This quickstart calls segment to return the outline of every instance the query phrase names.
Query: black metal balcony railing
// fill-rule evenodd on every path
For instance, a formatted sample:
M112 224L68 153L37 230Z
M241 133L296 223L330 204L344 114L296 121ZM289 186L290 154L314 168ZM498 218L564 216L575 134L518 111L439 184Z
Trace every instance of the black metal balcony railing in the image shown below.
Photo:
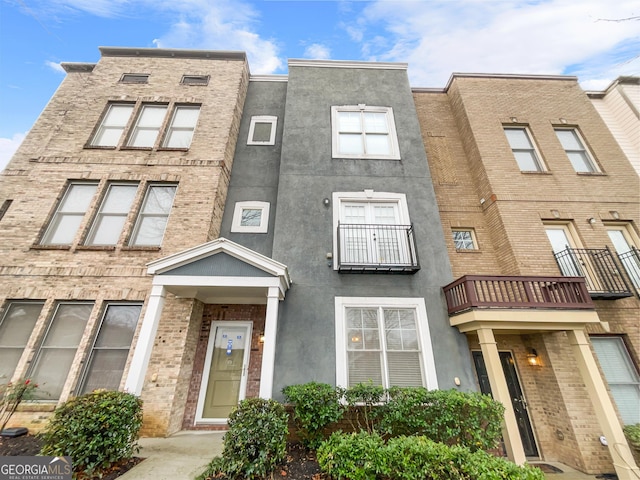
M443 288L450 316L474 308L529 308L552 309L591 309L595 308L585 284L585 279L581 277L540 277L506 276L465 275L451 283Z
M632 291L608 247L602 249L586 249L568 248L554 254L561 272L565 276L580 276L585 278L587 288L592 298L611 299L633 296Z
M351 224L338 224L337 236L338 258L336 259L339 272L358 273L398 273L411 274L416 272L420 269L416 249L413 225Z
M640 290L640 251L636 247L632 247L628 252L622 254L618 254L618 258L626 271L629 278L631 282L636 289Z

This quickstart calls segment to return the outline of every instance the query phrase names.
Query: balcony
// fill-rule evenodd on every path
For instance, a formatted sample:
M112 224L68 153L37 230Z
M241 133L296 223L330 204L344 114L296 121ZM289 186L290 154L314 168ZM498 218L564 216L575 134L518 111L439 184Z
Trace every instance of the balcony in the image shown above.
M448 308L449 315L457 314L473 308L511 308L593 310L594 306L586 286L584 278L576 277L534 277L465 275L443 288Z
M622 254L618 254L618 258L626 271L629 278L634 287L638 290L640 290L640 250L632 246L628 252Z
M633 292L622 271L617 264L609 248L605 247L604 249L586 249L568 248L554 254L562 275L574 277L579 276L584 277L587 289L593 299L615 299L633 296ZM632 265L633 259L629 259L628 266Z
M381 273L414 274L420 269L416 249L413 225L354 224L338 224L337 235L337 268L339 272L348 273Z

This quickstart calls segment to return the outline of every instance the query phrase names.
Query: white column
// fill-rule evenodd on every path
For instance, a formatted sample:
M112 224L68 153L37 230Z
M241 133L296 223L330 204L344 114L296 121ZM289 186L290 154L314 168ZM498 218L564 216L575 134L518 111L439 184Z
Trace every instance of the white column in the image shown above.
M125 384L125 391L132 393L139 396L141 394L158 326L164 305L166 292L163 286L155 284L152 288L133 356Z
M621 427L614 407L591 350L589 342L583 330L569 330L567 334L582 377L594 407L602 432L606 438L616 474L619 480L637 480L640 476L640 469L636 466L623 431Z
M276 342L279 300L279 291L278 287L269 287L268 292L264 336L265 338L263 346L259 397L267 399L272 398L273 383L275 360Z
M477 332L491 388L492 395L495 400L503 404L505 408L503 428L503 435L508 458L518 465L522 465L526 462L526 458L511 398L505 377L504 372L497 347L497 343L492 330L488 328L478 329Z

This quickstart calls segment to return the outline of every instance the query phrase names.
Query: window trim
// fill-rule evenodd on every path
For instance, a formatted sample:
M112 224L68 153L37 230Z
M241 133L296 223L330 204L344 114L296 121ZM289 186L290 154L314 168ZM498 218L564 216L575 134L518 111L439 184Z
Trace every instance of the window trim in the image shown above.
M0 317L0 328L8 321L9 313L14 305L26 304L35 305L39 305L40 309L35 319L32 331L27 336L24 346L5 346L7 345L0 346L0 351L4 348L13 348L13 349L22 347L22 352L18 359L13 371L9 377L1 380L4 383L12 381L12 377L16 375L16 370L28 349L29 343L34 332L43 314L45 303L43 300L21 300L7 299L1 316Z
M208 86L210 79L210 75L196 75L192 74L188 75L186 74L182 76L180 83L181 85L196 86ZM201 79L206 81L200 82L195 82L191 83L188 79Z
M120 79L120 83L133 84L147 84L150 76L150 74L134 73L123 73Z
M125 132L129 131L133 115L137 107L136 102L127 102L111 101L113 102L108 102L96 126L93 131L90 139L86 147L90 148L105 149L115 149L123 144L123 137ZM105 127L104 123L114 107L125 107L128 106L132 108L128 115L127 120L122 126L119 136L115 144L105 145L98 145L97 143L98 137L102 135ZM114 128L120 128L119 126Z
M140 185L138 182L115 181L108 183L104 186L99 204L91 220L88 232L82 244L89 247L113 247L119 244L122 237L123 232L127 230L127 223L132 211L135 207ZM94 238L98 228L98 223L100 219L109 216L117 216L114 214L103 214L103 207L108 198L112 187L117 186L135 187L135 191L130 205L125 214L116 215L124 218L123 226L115 243L94 243Z
M247 141L247 145L275 145L275 140L277 124L278 117L269 115L261 115L257 116L251 116L249 131ZM257 141L253 140L254 131L257 123L270 123L271 125L270 137L268 141Z
M270 208L270 203L262 201L243 201L235 203L231 229L231 233L268 233L269 216ZM259 226L245 226L241 225L242 213L244 209L257 209L261 210L261 221Z
M170 111L170 107L169 103L143 102L134 110L134 121L129 127L125 140L121 147L127 149L136 149L149 150L154 149L158 145L159 139L163 134L166 129L167 121L167 115ZM155 127L140 127L139 125L146 108L152 109L159 108L164 108L164 112L162 117L162 121L157 125L157 131ZM139 131L150 131L152 130L156 130L155 138L152 145L135 145L133 144Z
M577 127L571 126L554 126L554 131L562 149L565 153L572 167L577 174L597 174L602 173L597 163L593 154L590 150L584 138ZM572 132L582 148L581 150L566 150L558 135L558 131L565 131ZM580 152L584 153L585 164L592 170L577 170L569 154L571 152Z
M401 160L400 154L398 138L396 130L395 121L392 107L376 106L368 106L364 104L353 105L331 106L332 144L332 158L337 159L370 159L393 160ZM338 115L343 112L357 112L364 113L369 112L385 114L388 131L387 135L389 140L390 152L388 155L376 154L369 154L365 152L361 154L344 154L339 152L339 146Z
M438 389L438 384L433 349L425 302L424 298L402 297L349 297L335 296L335 337L336 359L336 386L347 387L348 383L347 341L346 334L346 309L351 307L356 308L411 308L416 312L416 319L422 364L423 384L427 389Z
M201 109L201 104L184 104L174 104L171 113L170 118L165 117L165 120L162 127L162 138L159 149L166 150L181 150L185 151L189 150L193 141L193 137L199 121ZM191 110L198 110L198 115L195 122L192 127L174 127L174 123L177 115L180 109ZM189 145L185 146L171 146L167 145L171 137L171 134L175 131L187 131L187 130L191 132L191 137L189 140Z
M513 125L503 124L502 126L510 149L517 166L522 173L535 173L548 172L548 170L532 133L528 125ZM506 134L506 130L519 130L523 131L532 148L530 150L526 149L514 148L509 140L509 138ZM538 168L535 170L523 170L515 154L518 151L531 151L534 155L534 161Z
M171 213L173 209L178 188L178 183L169 182L165 183L161 182L148 182L146 184L142 200L138 203L134 202L137 207L133 227L129 230L129 234L124 244L129 248L161 248L167 229ZM149 193L153 187L174 187L174 192L171 204L166 215L166 221L162 235L157 244L150 245L148 244L138 244L134 243L139 231L144 217L151 214L145 214L144 210ZM160 214L153 214L153 215L158 216Z
M476 251L479 250L479 245L477 241L477 238L474 227L451 227L452 237L453 241L454 245L454 249L458 252ZM460 248L456 247L455 240L453 237L453 232L469 232L471 237L472 247L470 248Z

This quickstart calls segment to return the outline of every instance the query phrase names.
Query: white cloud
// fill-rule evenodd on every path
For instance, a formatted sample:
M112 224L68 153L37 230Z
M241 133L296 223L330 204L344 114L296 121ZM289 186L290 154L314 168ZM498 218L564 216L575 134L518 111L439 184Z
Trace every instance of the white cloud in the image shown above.
M315 43L310 45L305 49L304 56L305 58L320 59L330 59L331 55L330 49L322 44Z
M45 65L52 69L53 71L64 74L66 73L60 63L58 63L50 61L45 61Z
M15 133L12 138L0 138L0 172L4 169L11 159L13 155L16 151L22 142L26 135L25 133Z

